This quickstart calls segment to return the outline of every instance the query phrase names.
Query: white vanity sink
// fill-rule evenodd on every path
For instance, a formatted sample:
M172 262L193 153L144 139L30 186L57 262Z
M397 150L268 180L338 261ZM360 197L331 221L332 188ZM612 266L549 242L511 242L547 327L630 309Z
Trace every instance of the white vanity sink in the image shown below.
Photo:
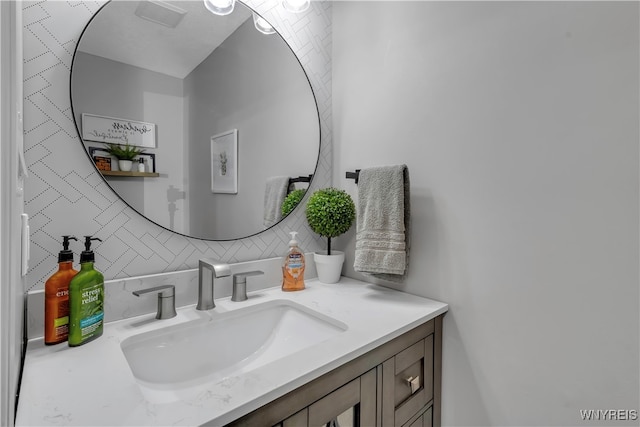
M121 347L134 376L145 387L161 390L189 387L241 372L247 372L271 362L327 340L347 330L347 325L292 301L279 299L224 313L211 312L211 319L200 319L154 331L131 336L121 343Z
M445 312L448 308L445 304L347 278L342 278L338 284L323 284L315 280L307 281L305 290L300 292L282 292L280 286L250 292L248 300L238 304L225 297L216 300L216 309L198 312L194 306L179 307L175 318L157 321L152 313L105 324L103 336L81 347L46 346L41 338L29 341L25 362L16 425L20 427L52 425L89 426L225 425L357 358ZM89 394L86 386L88 379L93 385Z

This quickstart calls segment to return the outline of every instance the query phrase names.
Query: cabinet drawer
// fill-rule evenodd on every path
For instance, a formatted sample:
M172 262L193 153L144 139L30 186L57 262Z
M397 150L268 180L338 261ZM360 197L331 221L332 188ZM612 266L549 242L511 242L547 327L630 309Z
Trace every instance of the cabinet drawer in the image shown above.
M425 349L424 340L421 341L406 349L400 353L395 357L395 364L394 369L395 373L394 402L394 406L397 407L415 394L415 391L412 392L412 381L414 383L413 387L418 390L424 387L424 367Z
M433 355L434 347L434 336L431 334L402 351L392 358L383 363L383 385L385 392L383 399L383 425L393 425L400 426L405 424L420 412L433 399L434 359ZM419 421L416 426L421 425Z

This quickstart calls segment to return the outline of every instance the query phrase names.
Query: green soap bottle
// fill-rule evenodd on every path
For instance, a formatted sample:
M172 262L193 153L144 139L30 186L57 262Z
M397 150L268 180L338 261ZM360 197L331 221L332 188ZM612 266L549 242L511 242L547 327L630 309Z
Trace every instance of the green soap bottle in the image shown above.
M85 250L81 254L80 260L81 268L77 275L73 277L69 285L69 307L70 319L68 341L69 346L80 346L101 336L103 332L104 312L104 277L100 272L94 269L95 256L91 248L91 240L102 240L91 236L85 236Z

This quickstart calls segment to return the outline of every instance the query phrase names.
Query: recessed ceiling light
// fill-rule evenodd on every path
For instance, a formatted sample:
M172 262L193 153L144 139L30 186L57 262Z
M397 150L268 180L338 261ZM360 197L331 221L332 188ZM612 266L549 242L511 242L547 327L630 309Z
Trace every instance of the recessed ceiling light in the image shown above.
M260 32L267 35L275 33L275 29L263 18L254 12L253 13L253 19L255 28Z
M233 12L235 4L235 0L204 0L204 4L207 9L211 12L217 15L223 15L221 16L227 15Z
M282 5L284 9L290 12L296 13L300 13L305 11L309 8L310 4L310 0L282 0Z

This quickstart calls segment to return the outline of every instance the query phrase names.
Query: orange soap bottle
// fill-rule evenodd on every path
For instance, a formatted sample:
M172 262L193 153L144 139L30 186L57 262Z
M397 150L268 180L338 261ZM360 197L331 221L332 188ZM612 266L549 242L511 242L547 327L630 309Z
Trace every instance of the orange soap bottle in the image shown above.
M283 270L283 276L282 291L297 291L305 289L304 279L305 263L305 256L298 246L298 243L296 239L297 232L290 232L291 236L291 240L289 243L289 249L284 258L282 270Z
M69 248L69 240L78 240L73 236L63 236L63 250L59 252L58 261L59 266L58 271L51 276L45 283L45 309L44 342L48 345L58 344L67 340L69 328L69 284L71 280L78 272L73 267L73 253Z

